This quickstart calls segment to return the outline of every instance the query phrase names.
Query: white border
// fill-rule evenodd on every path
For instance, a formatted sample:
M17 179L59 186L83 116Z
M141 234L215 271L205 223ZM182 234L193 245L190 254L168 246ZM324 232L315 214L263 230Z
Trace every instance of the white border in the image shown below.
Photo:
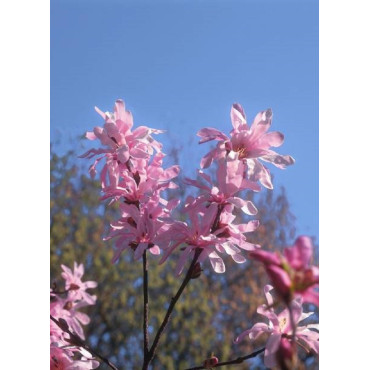
M328 1L320 0L320 267L321 273L320 296L320 335L321 339L320 364L323 369L362 369L368 367L368 339L366 335L369 331L367 292L370 271L369 258L369 239L366 234L369 229L368 165L365 160L369 144L368 127L370 126L368 114L369 100L369 69L370 65L369 38L370 30L368 18L369 10L365 1Z
M1 368L5 369L28 368L47 369L49 365L49 260L50 241L49 234L49 207L50 91L50 48L50 33L49 22L50 6L48 1L30 1L2 2L0 6L1 63L0 74L1 88L1 185L2 204L1 241L1 329Z

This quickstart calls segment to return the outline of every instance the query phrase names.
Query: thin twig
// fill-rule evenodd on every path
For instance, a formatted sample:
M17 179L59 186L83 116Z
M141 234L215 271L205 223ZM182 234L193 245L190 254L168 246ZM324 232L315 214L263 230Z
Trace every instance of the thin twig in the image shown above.
M148 295L148 267L146 251L147 253L146 249L143 254L143 287L144 309L143 329L144 341L144 363L148 362L147 361L149 344L148 323L149 298Z
M65 322L65 321L62 323L51 315L50 314L50 319L62 330L70 336L70 343L79 347L81 347L85 349L106 364L111 368L115 370L119 369L109 360L101 355L97 352L91 348L76 334L70 331L69 327L68 326Z
M289 314L290 324L292 328L292 334L291 338L292 342L292 345L295 346L296 340L296 324L294 320L293 311L291 306L292 302L291 301L288 305L288 310ZM296 370L296 365L293 361L292 366L292 370Z
M248 355L236 358L236 359L218 363L218 364L212 366L212 368L214 368L228 365L239 364L243 362L256 356L265 351L265 348L262 348ZM206 367L202 366L199 366L186 369L187 370L197 370L206 369Z
M148 369L149 364L152 360L154 356L161 337L167 325L173 310L177 302L185 288L191 279L192 273L195 265L198 259L202 249L196 249L195 254L187 273L184 280L175 296L172 298L166 314L164 319L158 331L151 347L149 351L147 360L143 366L142 370Z
M291 303L289 303L288 306L288 310L289 314L290 324L292 328L292 341L294 345L296 338L296 323L295 323L293 315L293 311L291 307Z
M147 370L150 363L154 357L157 348L161 337L167 325L173 310L177 302L184 290L187 285L191 279L194 268L202 251L202 248L197 248L190 266L188 270L184 280L175 296L172 298L166 314L164 319L156 335L152 345L150 349L146 360L143 365L142 370ZM217 230L219 222L220 217L224 207L223 205L219 205L214 221L211 228L210 232L213 233Z

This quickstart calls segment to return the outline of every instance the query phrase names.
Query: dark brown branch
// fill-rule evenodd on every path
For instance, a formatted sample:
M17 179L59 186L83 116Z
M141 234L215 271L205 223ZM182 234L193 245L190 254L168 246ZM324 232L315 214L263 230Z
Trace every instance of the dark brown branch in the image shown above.
M147 253L146 249L143 254L143 286L144 308L143 329L144 345L144 349L143 347L144 355L144 363L147 362L149 344L148 325L148 306L149 302L148 293L148 267L146 251Z
M166 314L164 319L158 331L148 354L147 360L144 364L142 369L147 370L150 363L154 357L155 353L162 335L167 325L173 310L177 302L184 290L187 285L191 279L193 270L195 266L201 252L201 249L196 249L194 257L188 270L184 280L175 296L172 298Z
M292 341L294 345L296 338L296 324L294 320L293 311L291 305L292 302L291 301L288 305L288 309L290 322L292 329Z
M154 357L157 348L161 337L167 325L173 310L177 302L184 290L187 285L193 276L194 267L195 267L202 250L200 247L195 250L195 254L184 280L175 296L171 300L170 304L164 319L156 335L147 357L144 361L143 365L142 370L147 370L150 363ZM213 233L218 229L220 217L224 207L223 205L219 205L213 224L211 228L210 232Z
M292 335L291 342L292 340L292 345L295 346L296 340L296 322L294 321L294 317L292 308L291 306L292 302L291 301L288 305L288 309L290 322L292 329ZM293 365L292 366L291 370L296 370L296 363L294 360L291 365Z
M228 365L239 364L245 361L246 360L256 357L256 356L265 351L265 348L262 348L248 355L236 358L236 359L218 363L218 364L212 366L212 368L214 368ZM202 366L196 366L198 367L194 367L186 369L187 370L197 370L206 369L206 367Z
M68 325L65 321L64 319L62 322L62 319L58 320L51 315L50 314L50 319L62 330L66 333L69 334L70 337L68 341L73 345L84 348L85 349L93 355L109 366L111 368L115 370L118 370L118 368L106 358L101 355L91 348L76 334L70 331Z
M220 218L222 212L224 208L224 205L220 205L220 203L218 206L217 213L214 220L212 227L210 232L213 233L218 229Z

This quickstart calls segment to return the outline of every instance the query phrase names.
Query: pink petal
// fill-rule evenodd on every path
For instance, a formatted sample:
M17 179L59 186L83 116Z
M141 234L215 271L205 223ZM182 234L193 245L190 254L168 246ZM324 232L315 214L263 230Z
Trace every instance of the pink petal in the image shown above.
M137 260L142 257L143 254L145 249L147 248L147 243L139 243L139 244L136 248L134 254L134 259Z
M254 205L251 201L246 201L244 206L241 209L243 212L249 215L256 215L258 212L257 208Z
M272 154L264 155L260 158L267 162L269 162L273 164L277 167L281 169L285 169L287 167L285 166L293 165L295 162L294 158L288 155L281 155L272 151L269 152Z
M273 304L273 298L270 292L271 292L272 289L273 291L273 287L274 286L266 284L264 288L264 292L268 306L272 306Z
M156 245L155 245L148 250L154 255L159 255L160 253L160 248Z
M264 143L265 141L268 146L278 147L282 145L284 141L284 136L282 133L278 132L271 132L267 133L263 136L262 140Z
M280 265L281 261L279 256L275 253L262 250L256 250L250 252L250 257L263 263L267 265L271 264Z
M251 243L244 241L240 241L238 245L238 247L239 247L245 250L250 251L254 251L257 249L255 248L260 248L260 245Z
M149 157L149 154L145 151L141 149L136 147L137 148L132 148L130 151L131 156L138 159L145 159Z
M250 221L246 224L242 224L238 225L238 228L240 232L244 233L248 232L252 232L256 230L257 229L259 225L259 221L257 220L253 220L251 221Z
M237 130L243 125L246 125L246 116L244 111L242 107L239 103L234 103L232 106L230 114L232 124L235 130L236 129ZM245 126L245 129L249 129L247 128L249 127Z
M219 257L216 252L212 252L209 256L211 264L213 268L216 273L224 273L225 271L225 266L223 261L222 258Z
M270 330L267 324L263 323L256 323L252 328L241 333L234 341L234 343L240 343L243 338L248 335L249 335L252 340L253 340L257 339L260 335L266 332L269 332Z
M163 171L163 173L160 180L163 181L167 181L174 178L178 176L180 172L180 166L176 165L172 166Z
M245 179L243 179L242 185L243 189L248 189L252 190L256 192L258 192L262 189L261 188L256 182Z
M277 350L278 350L281 339L281 334L279 333L272 333L266 344L266 346L264 358L264 362L265 366L270 368L276 366L276 362L275 358Z
M267 168L261 164L258 160L254 159L249 159L247 160L248 168L248 176L250 180L255 181L259 180L263 186L264 186L269 189L273 189L273 187L270 174Z
M106 115L106 114L99 109L99 108L95 106L95 110L105 121Z
M306 236L301 236L296 239L295 243L295 247L298 251L300 260L302 264L302 267L308 267L310 263L312 258L313 252L313 244L311 238L310 238Z
M257 139L266 132L270 128L272 119L272 113L271 109L267 109L266 111L259 112L256 116L251 127L251 128L253 139Z
M192 251L193 247L194 246L188 246L182 253L178 261L175 271L175 275L177 275L177 276L181 274L183 270L188 257Z
M85 284L86 288L93 288L97 287L98 283L97 285L97 282L93 281L86 281Z
M200 165L201 165L201 168L208 168L210 166L214 159L217 153L217 151L218 150L214 149L212 150L202 158Z
M246 258L241 255L242 254L234 254L230 256L232 257L232 258L236 263L240 264L246 262Z
M127 162L130 156L130 154L129 149L127 145L122 145L117 151L117 159L123 164Z
M149 135L150 129L148 127L144 126L138 126L133 132L133 137L136 139L141 139L145 138Z
M319 354L319 334L314 331L309 330L305 331L297 332L297 338L298 338L305 343L307 347L317 354Z
M206 174L201 170L198 171L198 172L201 177L210 184L212 184L212 180L210 176Z
M303 302L307 303L311 303L319 307L319 292L318 292L313 288L311 288L305 291L306 292L301 293L302 299L303 297Z
M287 272L280 267L276 265L271 264L266 266L266 271L270 278L273 286L274 286L277 292L281 295L283 299L289 300L290 296L290 291L292 284L291 280Z
M204 128L199 131L198 130L197 136L203 137L202 138L199 142L200 144L203 143L213 140L228 140L228 138L225 134L218 130L213 128Z
M86 135L85 135L87 139L91 140L95 140L97 138L95 134L93 133L95 132L86 132Z
M279 328L279 319L272 308L268 308L265 304L258 306L257 311L259 314L264 316L269 319L275 329L278 328Z

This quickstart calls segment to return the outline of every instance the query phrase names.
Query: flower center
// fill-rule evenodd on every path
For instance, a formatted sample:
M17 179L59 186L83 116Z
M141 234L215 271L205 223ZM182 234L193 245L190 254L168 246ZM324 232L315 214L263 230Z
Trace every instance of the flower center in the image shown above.
M285 317L283 317L283 318L279 320L279 327L282 332L286 326L287 322L287 318Z
M238 153L239 160L240 159L242 159L247 157L248 152L246 147L240 147L236 148L236 150L233 150Z

